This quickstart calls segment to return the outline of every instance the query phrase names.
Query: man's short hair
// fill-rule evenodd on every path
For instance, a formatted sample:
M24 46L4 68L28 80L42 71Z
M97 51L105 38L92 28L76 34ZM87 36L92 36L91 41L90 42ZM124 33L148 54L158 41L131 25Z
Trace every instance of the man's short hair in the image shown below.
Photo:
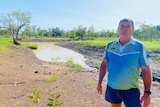
M119 23L119 27L122 21L123 22L127 22L131 23L132 27L134 27L134 23L133 20L126 18L122 19L121 19Z

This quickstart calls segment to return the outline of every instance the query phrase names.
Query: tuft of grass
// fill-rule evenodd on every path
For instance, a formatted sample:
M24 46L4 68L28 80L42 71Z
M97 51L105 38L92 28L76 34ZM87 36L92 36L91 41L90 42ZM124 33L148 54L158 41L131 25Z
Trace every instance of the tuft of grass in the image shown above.
M21 41L20 46L26 47L32 49L38 49L38 45L36 44L32 44L22 43Z
M86 82L86 86L90 88L91 88L97 83L92 79L87 79Z
M77 64L74 63L73 60L69 60L66 62L66 66L69 67L71 72L77 72L82 71L83 67L81 65Z
M50 82L56 82L58 79L58 77L54 76L46 76L45 79L45 81Z

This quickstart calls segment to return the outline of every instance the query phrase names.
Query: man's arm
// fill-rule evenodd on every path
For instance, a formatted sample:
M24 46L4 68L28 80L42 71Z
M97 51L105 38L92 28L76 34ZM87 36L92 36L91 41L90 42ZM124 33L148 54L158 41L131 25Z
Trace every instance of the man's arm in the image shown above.
M149 66L143 66L142 68L141 66L142 73L142 77L144 85L144 91L150 91L151 90L152 78L151 72ZM141 104L142 102L144 106L147 107L150 103L150 95L144 92L144 94L141 99Z
M106 73L106 68L108 63L107 60L104 59L101 64L99 74L99 79L97 87L97 92L100 94L102 94L102 85L101 85L104 77Z

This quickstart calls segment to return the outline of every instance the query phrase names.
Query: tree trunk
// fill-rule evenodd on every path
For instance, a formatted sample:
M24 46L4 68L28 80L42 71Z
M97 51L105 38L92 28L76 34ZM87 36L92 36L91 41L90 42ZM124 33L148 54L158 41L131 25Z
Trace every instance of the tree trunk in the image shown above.
M14 37L15 36L12 36L13 38L13 44L18 45L19 45L19 41L18 43L17 41Z

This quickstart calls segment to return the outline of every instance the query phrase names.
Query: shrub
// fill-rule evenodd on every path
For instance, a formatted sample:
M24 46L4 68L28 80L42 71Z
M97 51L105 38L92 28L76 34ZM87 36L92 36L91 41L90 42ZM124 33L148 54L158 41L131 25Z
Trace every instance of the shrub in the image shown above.
M34 49L38 49L38 45L37 44L33 44L26 47L29 47L27 48Z

